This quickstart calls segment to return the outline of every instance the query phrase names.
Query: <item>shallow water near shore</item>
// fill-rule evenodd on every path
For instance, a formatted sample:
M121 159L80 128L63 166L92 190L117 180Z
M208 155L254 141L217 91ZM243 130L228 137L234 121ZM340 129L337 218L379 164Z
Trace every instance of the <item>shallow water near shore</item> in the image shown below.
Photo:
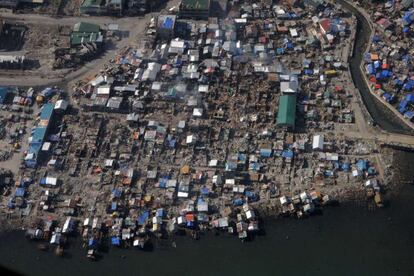
M237 238L226 235L214 236L210 234L202 236L200 241L194 241L188 237L176 237L177 248L172 248L169 243L165 248L156 247L151 253L129 249L110 248L109 252L102 254L103 258L96 262L90 262L86 257L86 250L82 248L80 240L71 239L64 258L56 257L51 250L47 252L38 251L36 242L29 242L23 237L25 233L17 231L0 234L0 265L26 275L179 275L264 275L297 274L310 275L321 274L344 275L411 275L414 270L414 185L404 184L403 188L391 199L388 208L372 211L365 207L365 203L348 204L325 209L323 215L302 220L286 219L269 220L265 222L266 235L256 237L253 242L241 243ZM369 110L383 128L398 132L402 127L386 119L381 106L366 96L365 100ZM401 153L400 165L397 169L402 176L401 182L409 182L414 176L414 153Z
M414 271L414 206L412 202L414 195L414 186L406 184L387 209L372 211L364 207L364 203L343 205L325 209L323 215L302 220L288 219L278 219L265 222L266 235L256 237L253 242L241 243L237 238L226 235L214 236L209 234L201 237L200 241L195 241L188 237L178 237L176 241L177 247L173 249L169 244L164 248L156 248L151 253L130 249L110 248L109 252L103 254L103 258L95 263L86 259L86 250L82 248L80 240L72 239L66 253L66 257L60 258L54 255L52 251L44 252L37 250L37 242L30 242L25 239L22 232L11 232L0 236L0 265L27 275L106 275L120 275L127 274L140 275L154 273L161 275L225 275L229 273L239 275L251 275L255 273L262 275L270 275L286 273L293 274L312 274L321 273L325 274L346 275L353 273L360 275L373 274L382 275L401 274L408 275Z

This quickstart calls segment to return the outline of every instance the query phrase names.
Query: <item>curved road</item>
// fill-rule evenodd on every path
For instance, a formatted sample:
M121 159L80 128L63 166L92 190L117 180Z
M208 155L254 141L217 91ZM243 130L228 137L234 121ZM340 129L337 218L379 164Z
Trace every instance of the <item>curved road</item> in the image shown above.
M361 64L363 60L363 56L369 46L369 42L371 41L372 34L369 19L364 15L355 7L346 0L337 0L341 5L355 15L357 19L357 28L354 51L354 55L350 59L349 64L354 85L358 88L362 97L364 103L373 119L375 120L382 129L388 132L392 135L399 134L412 135L413 131L399 118L373 95L371 93L367 83L364 77L365 73L361 71ZM401 138L405 141L407 138Z

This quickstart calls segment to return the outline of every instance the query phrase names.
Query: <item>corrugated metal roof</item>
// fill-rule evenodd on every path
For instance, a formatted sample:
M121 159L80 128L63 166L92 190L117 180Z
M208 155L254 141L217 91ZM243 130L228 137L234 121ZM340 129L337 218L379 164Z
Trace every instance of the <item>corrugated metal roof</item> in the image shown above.
M210 8L210 0L182 0L182 4L185 9L190 10L206 10Z
M285 125L293 128L295 127L296 109L296 95L284 95L280 97L279 104L277 119L277 124L280 125Z
M86 32L93 33L97 33L100 31L100 27L99 25L85 22L79 22L75 24L73 31L76 32L82 32L80 33Z
M41 111L40 118L42 120L50 120L52 116L54 108L54 106L55 105L48 103L44 105L43 106Z

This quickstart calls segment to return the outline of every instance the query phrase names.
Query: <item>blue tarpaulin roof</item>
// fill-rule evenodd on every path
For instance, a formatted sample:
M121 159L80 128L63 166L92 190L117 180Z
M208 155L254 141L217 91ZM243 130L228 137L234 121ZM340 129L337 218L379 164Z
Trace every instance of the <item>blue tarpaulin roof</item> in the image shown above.
M89 247L96 245L97 241L95 239L91 238L90 238L88 242L88 246L91 246Z
M367 66L367 70L370 75L372 75L376 73L376 71L373 65L372 64L368 64Z
M121 197L122 191L118 189L113 189L112 192L113 196L117 198Z
M260 153L261 157L270 157L272 153L272 150L270 149L260 149Z
M342 166L342 170L345 171L349 171L350 169L350 164L348 163L343 163Z
M159 187L162 188L166 188L167 183L168 179L169 178L163 177L165 178L161 178L159 182Z
M176 142L176 140L175 139L171 139L169 142L169 147L171 148L175 148Z
M139 216L137 222L138 220L138 225L144 225L146 222L149 216L149 212L147 211L144 212Z
M209 192L209 188L205 187L202 187L200 190L200 191L202 195L208 195L210 191Z
M325 176L329 177L333 176L333 172L329 170L326 170L324 173Z
M386 92L386 93L383 94L383 98L388 102L391 102L394 98L395 97L391 94Z
M240 198L237 198L239 199L235 199L233 202L233 205L236 206L240 206L244 204L244 200Z
M409 119L412 120L410 119L414 118L414 112L412 111L408 111L404 113L404 116Z
M0 104L3 104L7 97L10 92L10 89L7 87L0 87Z
M407 102L414 103L414 94L408 94L405 99Z
M112 237L111 240L111 244L114 245L119 246L120 245L120 241L119 237Z
M44 141L46 137L46 131L47 129L43 127L36 127L32 132L32 138L31 143L35 143L37 142L39 143Z
M237 164L234 162L226 162L226 170L235 170L237 168Z
M368 169L368 173L369 175L373 175L376 174L376 171L374 167L369 167Z
M24 197L25 193L25 189L23 188L17 188L15 192L15 196L18 197Z
M53 114L54 106L54 105L50 103L46 103L48 104L43 105L41 110L40 119L43 120L50 120Z
M49 87L45 88L44 90L42 90L40 94L46 97L48 97L52 95L54 92L55 94L55 90L53 88Z
M395 83L396 86L402 86L403 85L403 81L399 79L396 79L394 83Z
M380 36L376 35L374 35L372 40L373 42L377 42L381 41Z
M167 17L164 21L162 27L168 29L172 29L174 25L174 19L170 17Z
M114 211L117 209L117 202L112 202L111 205L111 210Z
M412 10L410 10L405 13L403 17L403 21L404 25L410 25L413 21L414 11Z
M381 77L383 78L387 78L392 76L392 72L388 70L383 70L381 73Z
M282 152L282 157L287 158L293 158L294 154L293 151L289 150L286 150Z
M163 217L164 215L164 209L160 208L156 210L156 216L159 217Z
M363 160L364 159L359 159L357 163L357 166L358 170L363 171L365 171L367 168L367 161Z
M399 109L398 109L400 113L404 113L405 112L407 108L408 102L407 100L403 100L399 105Z
M256 162L252 163L251 162L249 166L252 170L256 171L260 169L260 164Z

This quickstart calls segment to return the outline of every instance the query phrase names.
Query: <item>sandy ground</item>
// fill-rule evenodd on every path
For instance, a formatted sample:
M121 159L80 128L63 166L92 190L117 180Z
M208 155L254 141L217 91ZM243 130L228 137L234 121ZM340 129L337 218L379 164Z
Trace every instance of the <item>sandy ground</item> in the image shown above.
M0 12L0 16L7 20L11 20L15 22L19 22L26 24L36 25L40 27L47 26L52 27L60 25L63 26L72 26L80 21L98 24L103 28L108 24L115 23L119 25L119 30L130 33L120 41L114 41L113 45L98 59L91 62L77 70L61 76L67 72L61 71L53 71L45 72L39 71L19 73L16 77L14 74L0 75L0 84L5 85L16 85L17 80L21 86L43 86L65 82L72 83L87 76L95 76L109 60L113 58L119 50L127 46L136 46L139 42L139 38L143 37L147 24L151 17L155 16L159 13L150 13L143 17L132 17L116 18L104 16L100 17L94 16L81 17L77 16L72 17L54 18L47 16L35 14L13 14L9 12ZM179 0L171 0L167 5L166 10L174 6L178 6ZM42 64L49 62L49 56L46 61L40 62Z

